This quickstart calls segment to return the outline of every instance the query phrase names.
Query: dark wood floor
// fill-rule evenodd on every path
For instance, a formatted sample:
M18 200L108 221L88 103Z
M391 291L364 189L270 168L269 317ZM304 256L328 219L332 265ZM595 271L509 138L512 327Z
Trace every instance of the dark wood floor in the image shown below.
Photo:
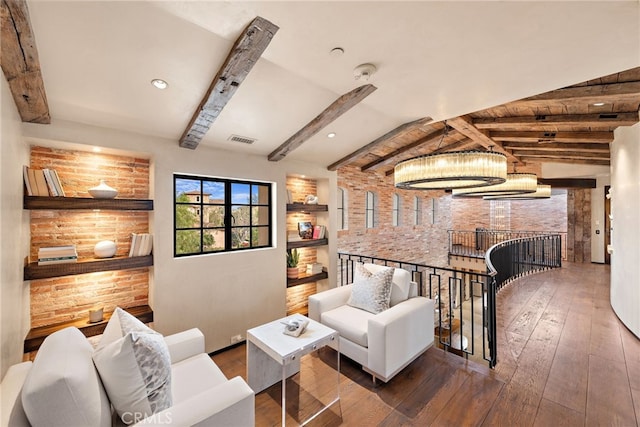
M388 383L373 385L370 376L348 359L341 357L340 401L309 424L315 426L470 426L475 425L532 426L640 426L640 341L623 326L609 305L609 268L603 265L566 263L562 269L536 274L515 282L501 291L498 298L499 361L495 370L436 348L431 348ZM304 357L302 371L287 381L287 425L293 425L328 399L335 382L336 353L329 349ZM280 425L280 384L256 395L256 423L259 427ZM213 357L228 377L240 375L246 378L246 347L242 345Z

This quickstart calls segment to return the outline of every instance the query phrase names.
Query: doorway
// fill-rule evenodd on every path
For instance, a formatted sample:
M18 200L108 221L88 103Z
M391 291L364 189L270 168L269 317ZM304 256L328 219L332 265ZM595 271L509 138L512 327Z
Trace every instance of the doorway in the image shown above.
M610 218L611 210L611 202L607 195L609 194L610 186L604 186L604 231L605 235L604 242L604 260L605 264L611 264L611 256L606 248L611 244L611 216Z

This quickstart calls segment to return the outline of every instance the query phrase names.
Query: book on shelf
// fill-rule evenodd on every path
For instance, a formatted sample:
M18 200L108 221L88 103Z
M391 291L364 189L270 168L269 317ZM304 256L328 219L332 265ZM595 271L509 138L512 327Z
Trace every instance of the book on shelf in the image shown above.
M153 236L148 233L132 233L132 238L131 245L129 253L129 257L144 256L150 255L152 251L153 243Z
M313 239L324 239L325 237L326 231L326 227L323 225L317 225L313 227Z
M38 261L38 265L48 265L57 264L72 263L76 263L77 261L77 257L59 257L61 258L43 259L39 259Z
M66 245L68 246L44 247L38 249L38 265L45 265L63 263L70 263L77 262L77 253L75 245Z
M306 273L311 275L312 274L318 274L322 273L323 269L323 268L322 264L318 263L314 263L310 264L306 264Z
M38 196L51 197L65 196L64 190L60 181L58 173L53 169L36 169L25 166L23 168L23 177L25 184L26 192L28 196Z

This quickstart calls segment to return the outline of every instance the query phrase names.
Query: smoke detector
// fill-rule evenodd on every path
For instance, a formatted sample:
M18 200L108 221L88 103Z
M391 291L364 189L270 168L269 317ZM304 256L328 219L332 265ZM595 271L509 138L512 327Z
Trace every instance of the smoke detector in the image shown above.
M376 68L373 64L368 63L362 64L358 66L354 69L354 76L355 80L361 80L368 81L372 75L376 72Z

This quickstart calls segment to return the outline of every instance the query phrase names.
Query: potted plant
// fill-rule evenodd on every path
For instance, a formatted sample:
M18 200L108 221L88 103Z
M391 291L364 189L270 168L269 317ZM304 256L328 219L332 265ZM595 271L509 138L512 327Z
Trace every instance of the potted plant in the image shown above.
M287 249L287 277L291 279L297 279L299 274L298 266L299 260L299 253L297 249Z

